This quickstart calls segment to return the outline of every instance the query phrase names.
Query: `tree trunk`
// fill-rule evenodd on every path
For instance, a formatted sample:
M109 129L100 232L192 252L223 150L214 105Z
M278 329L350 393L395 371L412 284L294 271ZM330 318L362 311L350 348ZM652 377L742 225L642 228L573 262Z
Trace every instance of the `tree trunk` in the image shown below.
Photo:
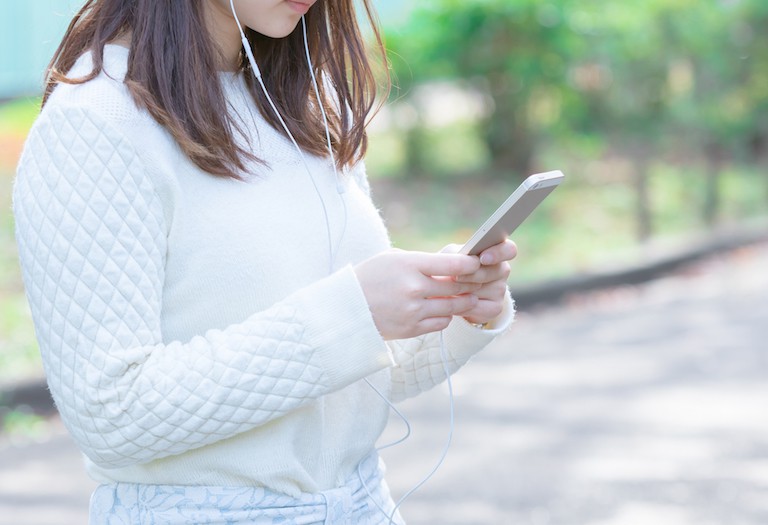
M429 170L428 162L426 160L427 143L425 135L425 131L420 118L410 127L403 130L404 140L405 172L406 179L415 179L423 177L427 175Z
M496 173L503 174L511 172L521 179L529 175L533 164L535 145L534 137L529 125L526 109L528 105L529 98L524 88L516 91L512 87L516 85L515 79L504 73L488 76L488 93L494 105L494 110L486 120L484 128L484 138Z
M519 115L523 110L517 110L499 112L491 117L486 127L486 142L492 161L495 172L500 173L510 172L522 179L530 174L533 164L535 145L530 132L527 128L524 117Z
M633 181L636 197L635 204L636 232L637 238L641 243L649 240L653 233L653 226L650 195L649 188L649 179L650 153L647 147L637 145L631 149L630 158L633 158Z
M722 145L713 141L707 145L704 155L706 161L705 196L702 213L703 220L706 226L710 228L714 227L718 220L721 207L720 181L721 177L724 153Z
M754 164L763 174L765 178L764 182L766 183L765 190L766 188L765 197L768 204L768 130L755 130L749 141L751 159Z

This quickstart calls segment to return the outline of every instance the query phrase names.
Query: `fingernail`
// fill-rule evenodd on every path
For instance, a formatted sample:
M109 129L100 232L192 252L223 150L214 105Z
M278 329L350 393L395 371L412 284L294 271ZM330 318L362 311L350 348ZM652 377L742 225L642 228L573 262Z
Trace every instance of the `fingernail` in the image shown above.
M480 263L483 265L488 265L492 264L493 260L492 256L489 254L485 254L485 253L480 256Z

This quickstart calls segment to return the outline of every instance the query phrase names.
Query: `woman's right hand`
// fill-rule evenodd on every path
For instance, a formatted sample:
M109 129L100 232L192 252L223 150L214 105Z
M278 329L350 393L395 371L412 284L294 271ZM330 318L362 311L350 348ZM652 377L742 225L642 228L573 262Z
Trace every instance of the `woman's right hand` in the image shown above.
M354 269L367 301L378 331L385 340L408 338L445 329L453 317L469 311L477 305L478 299L473 293L481 287L477 284L456 282L452 278L457 276L471 274L481 268L478 257L458 254L412 252L392 249L381 253L358 264Z

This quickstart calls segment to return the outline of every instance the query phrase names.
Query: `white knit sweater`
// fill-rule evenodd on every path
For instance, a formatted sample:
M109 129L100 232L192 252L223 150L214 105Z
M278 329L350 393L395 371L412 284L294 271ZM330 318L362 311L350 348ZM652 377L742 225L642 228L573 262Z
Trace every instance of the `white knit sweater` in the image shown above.
M245 182L214 177L201 171L187 159L167 132L134 104L123 83L129 51L119 46L105 47L105 72L81 86L59 85L31 130L14 185L14 208L22 270L50 389L65 423L85 456L88 471L96 481L186 485L261 486L293 495L333 488L343 481L370 450L387 422L388 407L363 380L367 377L395 401L427 389L444 379L436 334L386 344L378 334L351 265L390 247L385 228L370 198L362 164L342 177L340 195L329 161L307 155L317 190L290 142L266 124L247 95L241 76L221 74L231 108L242 120L256 154L268 161L268 167L253 164ZM510 324L513 314L510 300L495 330L480 330L457 318L445 332L450 369L456 370ZM326 212L336 259L330 276ZM76 77L90 70L90 59L83 57L71 73ZM390 351L399 365L391 368Z

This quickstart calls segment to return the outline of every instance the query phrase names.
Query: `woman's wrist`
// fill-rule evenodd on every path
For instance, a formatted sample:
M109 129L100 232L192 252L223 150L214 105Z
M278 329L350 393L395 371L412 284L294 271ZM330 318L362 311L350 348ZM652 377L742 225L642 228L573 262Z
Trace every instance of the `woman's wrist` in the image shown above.
M465 317L464 319L471 325L476 328L481 329L487 329L490 323L491 322L480 323L476 323Z

